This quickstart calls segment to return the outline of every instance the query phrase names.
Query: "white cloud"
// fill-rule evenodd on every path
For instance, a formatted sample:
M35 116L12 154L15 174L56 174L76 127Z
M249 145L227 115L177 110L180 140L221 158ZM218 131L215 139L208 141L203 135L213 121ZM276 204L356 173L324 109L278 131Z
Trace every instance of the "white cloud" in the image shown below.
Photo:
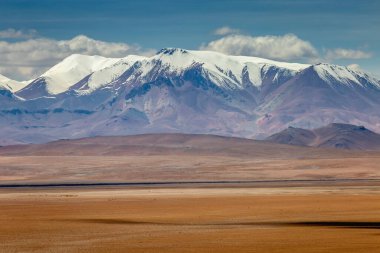
M33 38L37 36L37 31L33 29L27 30L17 30L11 28L4 30L0 31L0 39L28 39Z
M347 66L348 68L354 70L355 71L359 71L363 72L363 69L361 68L359 64L351 64Z
M83 35L79 35L70 40L56 40L44 38L29 39L24 41L12 42L0 41L0 53L1 57L0 66L0 73L11 78L18 80L30 79L38 76L57 63L66 57L74 53L90 55L99 55L107 57L124 57L130 54L151 55L155 53L155 50L148 49L144 49L137 45L133 45L122 43L106 42L92 39Z
M201 46L202 50L218 51L226 54L237 55L254 56L272 59L289 61L292 60L316 61L319 57L317 51L310 42L303 40L292 34L288 34L281 36L255 36L241 35L229 35L213 41Z
M363 72L368 73L379 80L380 80L380 73L377 68L371 69L366 69L362 68L359 64L354 64L356 63L348 65L347 66L348 68L355 71Z
M367 59L372 57L372 55L371 53L360 50L345 49L341 48L336 48L338 49L330 49L326 51L326 53L325 58L329 60L344 59Z
M223 36L231 34L236 34L240 33L240 30L238 29L233 28L226 26L222 27L221 27L217 29L213 32L214 35Z

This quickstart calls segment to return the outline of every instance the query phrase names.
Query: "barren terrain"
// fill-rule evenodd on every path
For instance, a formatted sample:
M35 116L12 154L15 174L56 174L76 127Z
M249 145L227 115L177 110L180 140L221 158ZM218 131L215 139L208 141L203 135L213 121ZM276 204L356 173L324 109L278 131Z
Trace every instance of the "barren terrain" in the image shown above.
M180 189L176 188L168 189L105 189L67 190L61 189L27 190L23 189L11 190L2 189L0 193L0 244L1 252L184 252L359 252L380 252L380 187L358 187L322 187L258 188Z
M164 134L117 137L100 137L75 140L65 140L39 145L28 145L0 147L0 185L8 184L41 183L56 183L69 182L73 183L98 182L164 182L173 181L177 182L198 181L251 181L274 180L325 180L348 179L380 179L380 152L346 151L334 149L326 149L291 146L244 139L202 135Z

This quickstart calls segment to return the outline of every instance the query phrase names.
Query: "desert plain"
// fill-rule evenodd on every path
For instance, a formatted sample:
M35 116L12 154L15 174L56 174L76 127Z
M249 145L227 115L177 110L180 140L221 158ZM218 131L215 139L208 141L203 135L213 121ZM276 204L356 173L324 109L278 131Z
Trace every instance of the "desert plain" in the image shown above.
M149 135L136 137L83 139L72 141L66 140L48 144L0 148L0 252L198 252L380 252L380 156L379 152L354 151L298 147L223 137L177 135Z
M2 190L0 194L0 238L1 252L380 252L380 187L325 187L257 188L191 188L119 189L90 189Z

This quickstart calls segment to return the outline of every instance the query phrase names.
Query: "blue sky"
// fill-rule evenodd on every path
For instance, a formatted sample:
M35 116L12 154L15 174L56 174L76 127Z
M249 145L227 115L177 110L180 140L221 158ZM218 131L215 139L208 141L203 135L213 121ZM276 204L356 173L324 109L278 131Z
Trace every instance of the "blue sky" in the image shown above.
M133 54L141 50L146 53L165 47L178 47L197 50L201 47L233 54L244 53L280 60L309 62L324 61L346 65L356 63L366 70L380 75L380 1L372 0L316 0L310 1L302 0L206 0L179 1L167 0L156 1L150 0L129 1L111 0L0 0L0 41L6 41L8 48L2 50L0 42L0 52L15 52L20 41L35 40L43 38L58 41L63 40L67 41L81 34L97 41L123 43L134 47ZM259 51L263 49L247 44L255 42L254 38L273 36L279 40L287 34L294 34L301 41L309 43L312 48L316 50L315 54L309 50L306 54L285 55L280 57ZM24 66L20 63L15 64L18 68L29 67L29 71L18 69L14 77L26 77L40 71L65 55L58 56L44 62L33 61L36 66ZM240 36L244 50L228 47L227 40L212 44L209 43L229 36ZM0 70L11 76L12 69L3 62ZM215 30L222 27L230 27L230 32L215 34ZM21 36L12 36L12 32ZM9 61L15 56L9 56Z

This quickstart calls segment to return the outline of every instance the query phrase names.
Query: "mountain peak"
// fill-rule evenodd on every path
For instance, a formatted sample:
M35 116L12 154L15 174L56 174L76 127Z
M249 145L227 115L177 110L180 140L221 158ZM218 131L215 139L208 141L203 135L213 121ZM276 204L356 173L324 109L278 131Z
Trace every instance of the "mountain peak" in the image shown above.
M48 70L43 74L25 87L19 92L20 96L24 96L27 98L33 98L27 94L44 94L55 95L68 90L72 86L88 75L95 71L97 71L116 63L121 58L108 58L97 55L93 56L78 54L72 54L64 59ZM40 88L41 90L37 92Z
M98 55L88 55L75 53L70 55L65 58L60 62L54 66L53 67L53 68L58 65L58 66L66 63L67 64L74 63L78 64L82 64L86 63L88 64L99 61L107 61L111 59L118 60L122 58L109 58Z
M157 52L157 55L161 54L168 55L172 55L177 53L180 54L185 54L190 53L187 50L179 48L165 48L161 49L161 50Z

